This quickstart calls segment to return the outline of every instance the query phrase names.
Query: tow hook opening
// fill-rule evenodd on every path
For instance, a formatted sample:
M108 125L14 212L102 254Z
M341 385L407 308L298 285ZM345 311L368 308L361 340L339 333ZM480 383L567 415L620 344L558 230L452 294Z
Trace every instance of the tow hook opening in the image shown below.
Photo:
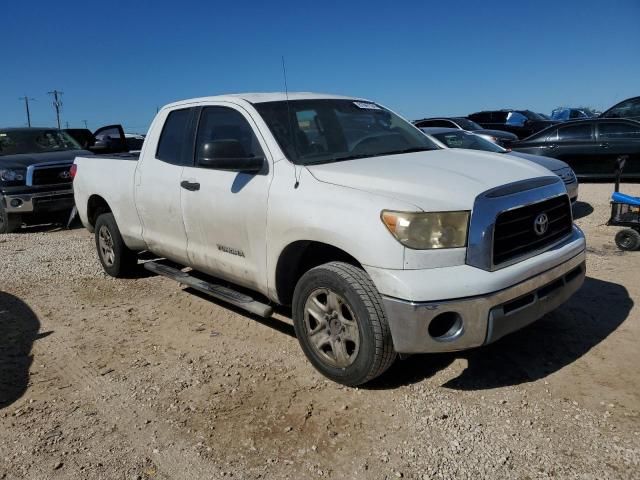
M428 329L429 334L435 341L450 341L459 337L463 332L463 320L460 313L450 311L441 313L434 317L429 324Z

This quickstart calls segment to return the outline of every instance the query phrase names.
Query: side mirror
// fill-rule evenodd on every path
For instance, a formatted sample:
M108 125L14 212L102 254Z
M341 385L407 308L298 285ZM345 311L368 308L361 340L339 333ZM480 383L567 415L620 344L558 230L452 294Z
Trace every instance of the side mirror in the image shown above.
M206 168L247 173L258 173L264 168L265 157L251 156L246 153L239 141L235 140L218 140L211 142L202 144L198 155L197 162L199 166Z

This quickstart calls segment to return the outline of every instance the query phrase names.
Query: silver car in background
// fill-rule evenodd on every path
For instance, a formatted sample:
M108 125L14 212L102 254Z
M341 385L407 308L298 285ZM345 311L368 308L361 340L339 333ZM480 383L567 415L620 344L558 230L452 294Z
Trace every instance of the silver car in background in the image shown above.
M433 127L429 128L420 128L421 131L441 144L449 148L461 148L485 151L515 156L533 162L550 170L561 178L565 184L569 196L572 203L576 201L578 197L579 184L576 175L569 165L558 159L512 151L502 147L474 133L454 128Z

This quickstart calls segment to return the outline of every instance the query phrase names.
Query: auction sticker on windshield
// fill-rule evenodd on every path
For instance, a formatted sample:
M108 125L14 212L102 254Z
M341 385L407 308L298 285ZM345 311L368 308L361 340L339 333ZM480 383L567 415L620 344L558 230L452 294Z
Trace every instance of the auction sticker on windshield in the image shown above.
M382 110L376 104L367 102L360 102L356 101L352 103L358 107L362 109Z

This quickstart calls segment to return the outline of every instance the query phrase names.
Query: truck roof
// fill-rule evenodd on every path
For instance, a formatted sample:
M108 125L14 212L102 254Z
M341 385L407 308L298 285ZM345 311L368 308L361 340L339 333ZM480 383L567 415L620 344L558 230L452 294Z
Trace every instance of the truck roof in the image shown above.
M165 108L193 103L211 101L229 101L233 102L241 99L250 103L259 103L276 101L295 100L328 99L359 100L366 100L358 97L352 97L329 94L308 92L289 92L288 94L284 92L264 92L260 93L240 93L224 95L202 97L183 100L166 105Z

